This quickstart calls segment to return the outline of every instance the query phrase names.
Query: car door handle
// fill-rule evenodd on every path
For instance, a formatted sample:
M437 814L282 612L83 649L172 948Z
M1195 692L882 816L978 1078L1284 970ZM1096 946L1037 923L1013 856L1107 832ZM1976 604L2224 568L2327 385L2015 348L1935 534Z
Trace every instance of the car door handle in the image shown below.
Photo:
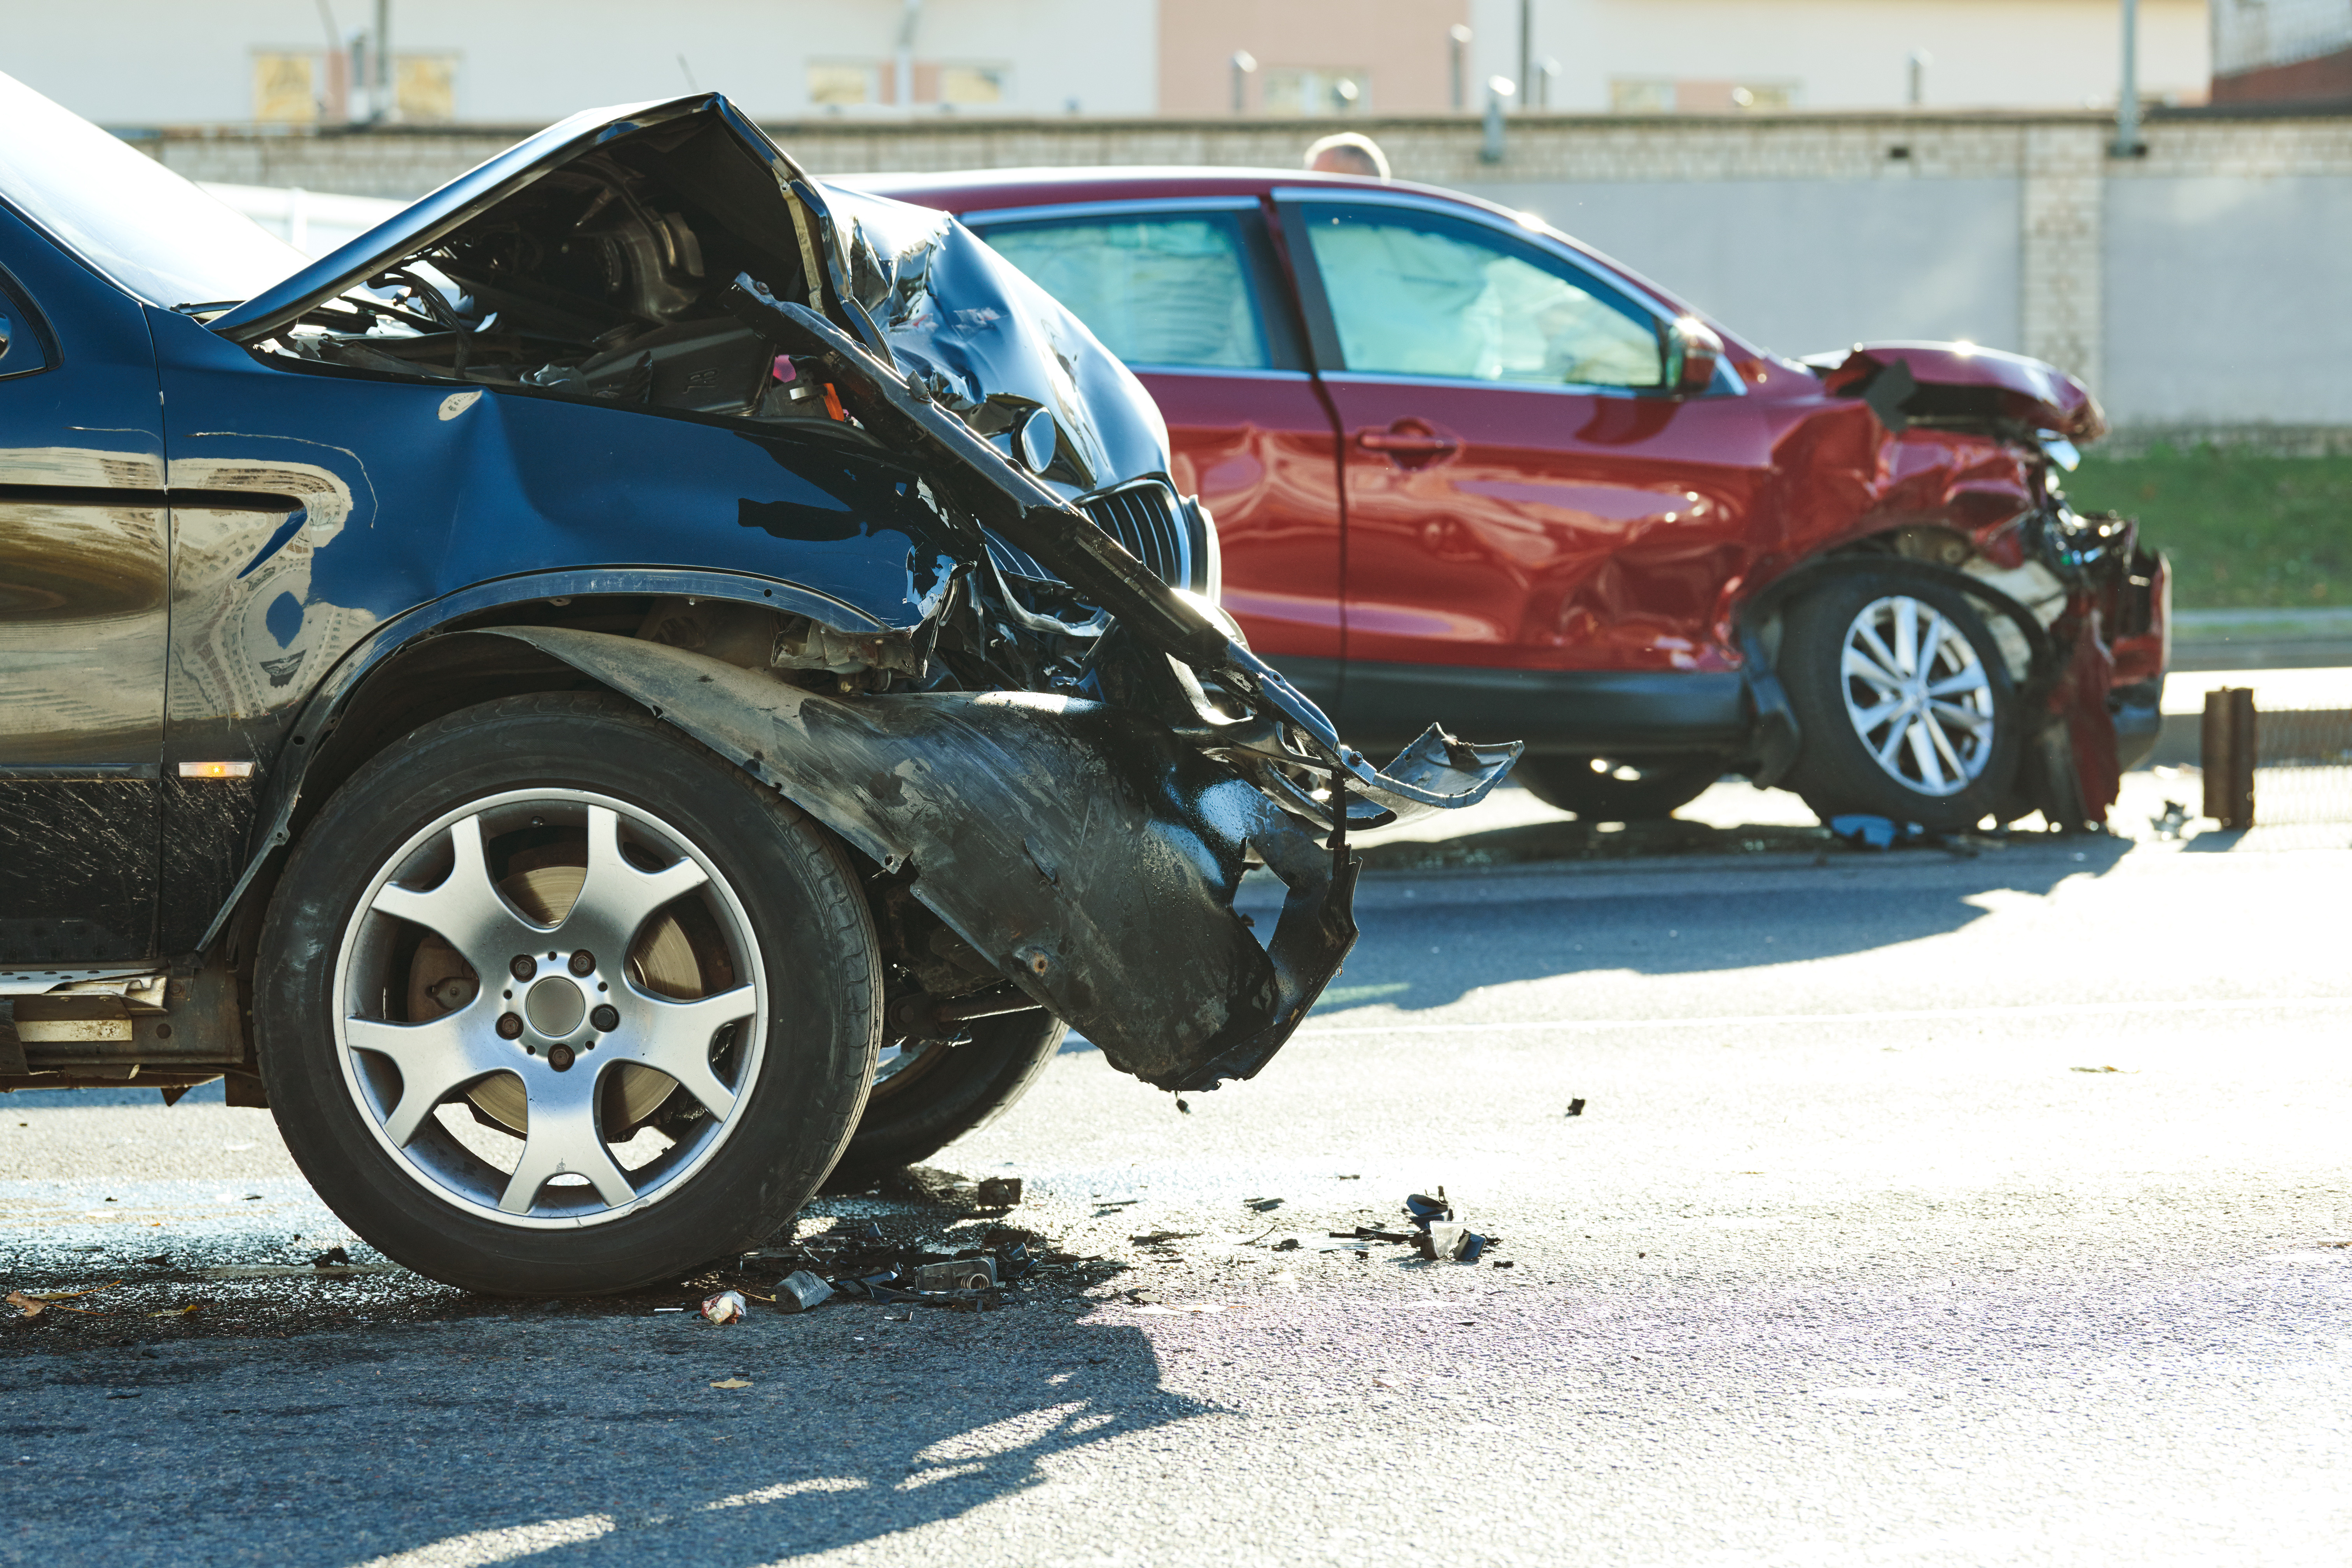
M1382 452L1423 455L1432 455L1455 450L1461 443L1453 438L1430 433L1366 430L1357 436L1358 445L1365 449Z

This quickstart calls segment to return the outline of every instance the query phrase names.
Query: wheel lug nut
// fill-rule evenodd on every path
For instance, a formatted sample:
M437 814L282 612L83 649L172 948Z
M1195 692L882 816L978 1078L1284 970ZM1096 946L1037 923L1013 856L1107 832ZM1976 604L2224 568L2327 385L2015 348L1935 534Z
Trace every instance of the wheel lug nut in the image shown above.
M523 1021L520 1015L510 1012L500 1014L496 1024L496 1031L501 1037L511 1040L519 1037L523 1030Z
M558 1071L565 1071L573 1064L574 1053L569 1046L558 1044L551 1047L547 1059L551 1067Z
M619 1021L618 1010L610 1005L600 1005L593 1010L590 1016L592 1025L599 1033L609 1033L617 1027Z
M509 972L519 981L529 981L536 972L536 962L528 955L518 955L509 963Z
M572 953L568 963L571 973L576 976L586 976L595 969L595 960L593 954L585 949Z

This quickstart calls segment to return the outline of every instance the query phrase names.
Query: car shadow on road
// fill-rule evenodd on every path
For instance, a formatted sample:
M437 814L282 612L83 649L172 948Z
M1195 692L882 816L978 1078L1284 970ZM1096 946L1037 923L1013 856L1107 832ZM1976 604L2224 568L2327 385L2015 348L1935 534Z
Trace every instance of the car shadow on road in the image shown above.
M887 1323L880 1307L850 1304L720 1330L670 1319L551 1313L276 1340L206 1340L146 1357L115 1347L11 1358L0 1367L0 1433L27 1462L12 1472L11 1532L26 1546L51 1538L64 1554L111 1555L172 1538L186 1561L226 1558L383 1564L761 1563L812 1555L949 1519L1103 1462L1089 1453L1217 1410L1165 1388L1154 1347L1136 1324L1076 1321L1071 1310L1041 1302L983 1316L926 1312L920 1323ZM203 1508L171 1491L92 1494L94 1469L72 1457L121 1451L183 1474L236 1473L236 1495Z
M1368 881L1356 914L1361 934L1340 978L1316 1006L1318 1017L1373 1003L1411 1012L1448 1005L1478 987L1601 971L1682 976L1793 963L1864 952L1954 932L1987 916L2000 895L2045 896L2068 878L2109 872L2134 847L2119 837L2082 837L2029 841L1966 857L1929 849L1872 855L1839 852L1803 860L1783 858L1748 868L1715 863L1704 868L1560 866L1558 879L1517 872L1507 888L1459 870L1419 884L1388 877Z

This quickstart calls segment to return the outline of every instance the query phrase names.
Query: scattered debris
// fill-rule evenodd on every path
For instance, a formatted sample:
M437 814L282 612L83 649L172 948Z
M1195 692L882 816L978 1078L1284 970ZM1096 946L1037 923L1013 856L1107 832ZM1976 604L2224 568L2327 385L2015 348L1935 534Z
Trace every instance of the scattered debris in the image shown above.
M2159 839L2168 841L2182 838L2188 819L2188 812L2185 804L2166 799L2162 815L2149 819L2151 826Z
M1418 1247L1423 1258L1430 1261L1450 1260L1475 1265L1488 1243L1488 1238L1459 1224L1437 1223L1417 1237Z
M811 1310L831 1298L835 1292L825 1281L805 1269L798 1269L783 1277L778 1283L774 1303L782 1312L794 1313Z
M145 1315L151 1319L165 1319L184 1317L193 1314L199 1310L205 1303L194 1302L179 1308L152 1312Z
M1260 1213L1266 1213L1282 1206L1285 1200L1279 1197L1255 1198L1244 1200L1244 1206Z
M1409 1194L1404 1206L1417 1226L1424 1230L1435 1220L1451 1220L1455 1217L1450 1203L1445 1197L1444 1186L1439 1186L1434 1196L1420 1194Z
M1129 1239L1134 1245L1156 1247L1163 1247L1174 1241L1195 1238L1200 1233L1178 1232L1162 1230L1130 1236Z
M313 1268L325 1268L332 1267L349 1267L352 1261L344 1247L336 1245L310 1259Z
M747 1388L754 1385L751 1380L737 1376L710 1382L709 1386L718 1389L733 1389Z
M102 1315L94 1309L68 1306L68 1302L101 1292L121 1283L116 1280L104 1285L72 1291L32 1292L9 1291L5 1298L5 1304L18 1308L22 1318L34 1319L51 1310L93 1315Z
M657 1307L653 1310L656 1315L673 1314L681 1314L687 1310L682 1307Z
M1303 1243L1297 1237L1289 1237L1275 1244L1272 1250L1279 1252L1299 1250Z
M2103 1074L2128 1074L2135 1073L2139 1069L2124 1069L2112 1065L2103 1066L2080 1066L2070 1068L2071 1071L2078 1073Z
M1179 1097L1175 1101L1176 1107L1181 1113L1190 1115L1192 1109L1189 1102Z
M983 1258L919 1265L912 1272L909 1281L912 1289L922 1291L995 1289L999 1284L994 1258Z
M1157 1292L1145 1289L1129 1289L1126 1294L1131 1303L1141 1305L1157 1304L1161 1299Z
M1883 850L1899 845L1927 844L1932 838L1920 825L1908 823L1899 825L1885 817L1867 815L1843 815L1832 817L1828 825L1832 835L1848 845L1875 850Z
M1019 1205L1023 1200L1024 1191L1023 1177L988 1177L978 1184L975 1198L978 1206L982 1208L1007 1209Z
M162 1254L136 1260L142 1266L163 1267L169 1265L170 1258L168 1254Z
M700 1315L708 1321L715 1325L723 1325L740 1321L748 1314L748 1307L744 1297L740 1290L728 1289L710 1296L701 1303Z
M1498 1268L1510 1268L1516 1267L1516 1260L1503 1259L1490 1259L1490 1266Z
M1572 1098L1565 1113L1568 1117L1579 1117L1583 1114L1587 1102L1585 1098Z

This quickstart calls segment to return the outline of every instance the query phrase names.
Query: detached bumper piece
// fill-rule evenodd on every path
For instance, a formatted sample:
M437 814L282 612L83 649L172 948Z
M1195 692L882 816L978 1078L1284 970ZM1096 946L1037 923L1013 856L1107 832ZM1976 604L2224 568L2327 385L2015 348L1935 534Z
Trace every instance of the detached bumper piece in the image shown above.
M1228 764L1209 758L1150 718L1100 704L1034 693L923 694L836 700L685 649L559 627L499 629L628 694L766 782L888 869L914 868L913 894L1021 989L1097 1044L1113 1065L1166 1090L1202 1089L1258 1072L1294 1030L1353 945L1353 867ZM1232 906L1253 849L1289 889L1275 930L1264 944ZM1443 796L1460 770L1424 757L1414 788Z

